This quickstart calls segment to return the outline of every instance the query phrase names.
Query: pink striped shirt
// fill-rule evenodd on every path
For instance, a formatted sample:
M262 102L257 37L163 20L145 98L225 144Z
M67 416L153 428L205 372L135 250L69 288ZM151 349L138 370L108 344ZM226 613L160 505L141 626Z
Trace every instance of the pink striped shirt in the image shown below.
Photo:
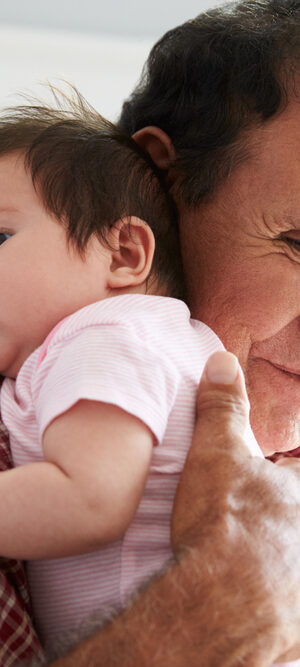
M123 606L128 596L147 577L160 569L170 557L170 520L174 495L192 437L195 418L195 400L197 387L205 362L211 353L224 347L217 336L203 323L190 319L190 312L183 302L166 297L127 295L108 299L85 307L64 320L53 332L44 345L31 354L22 367L16 381L6 379L1 390L1 405L3 420L9 431L13 459L16 466L43 459L41 437L48 424L82 399L111 403L138 417L150 428L158 444L154 449L149 477L135 517L124 538L92 554L45 561L28 562L28 575L37 627L46 646L54 642L59 632L63 634L80 625L83 619L97 611L100 615L111 606ZM256 454L254 437L250 434L253 448Z

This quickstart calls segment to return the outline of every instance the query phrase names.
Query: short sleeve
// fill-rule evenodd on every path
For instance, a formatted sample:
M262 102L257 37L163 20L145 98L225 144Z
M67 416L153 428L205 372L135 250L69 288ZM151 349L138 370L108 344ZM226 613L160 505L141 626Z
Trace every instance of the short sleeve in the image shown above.
M134 327L128 327L123 324L118 325L102 324L89 326L73 335L67 340L53 342L45 358L36 371L32 384L32 393L36 408L36 415L40 438L50 422L65 412L82 399L104 402L117 406L143 421L152 432L158 444L162 441L170 412L174 403L179 383L179 372L173 362L134 332Z

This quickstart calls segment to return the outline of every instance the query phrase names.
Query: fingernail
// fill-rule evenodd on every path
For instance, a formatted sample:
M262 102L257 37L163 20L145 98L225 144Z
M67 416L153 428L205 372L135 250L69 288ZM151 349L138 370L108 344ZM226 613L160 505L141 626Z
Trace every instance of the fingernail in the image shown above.
M237 378L238 370L238 360L234 355L228 352L218 351L211 356L208 360L205 369L208 380L214 383L223 384L233 384Z

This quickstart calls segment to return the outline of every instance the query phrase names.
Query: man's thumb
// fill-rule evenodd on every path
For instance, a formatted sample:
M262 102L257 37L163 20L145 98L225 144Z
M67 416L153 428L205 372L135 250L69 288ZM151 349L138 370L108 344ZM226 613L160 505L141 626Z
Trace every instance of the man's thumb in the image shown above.
M226 351L217 351L209 357L204 370L203 375L209 382L222 385L234 385L234 384L238 378L239 370L239 363L237 357L231 353Z
M249 405L243 373L236 356L226 351L216 351L208 360L204 369L199 388L197 400L197 412L198 416L197 425L201 433L201 440L209 443L214 435L216 444L223 440L224 445L229 444L232 449L236 445L240 448L241 437L252 455L263 456L249 424Z
M237 359L234 355L225 351L218 351L208 359L200 382L197 399L197 415L192 442L178 486L175 498L172 525L172 546L175 551L182 545L191 545L197 541L202 522L207 522L207 511L211 506L213 497L215 507L226 505L228 492L235 483L240 469L240 464L247 466L250 453L245 438L249 424L249 405L243 375Z

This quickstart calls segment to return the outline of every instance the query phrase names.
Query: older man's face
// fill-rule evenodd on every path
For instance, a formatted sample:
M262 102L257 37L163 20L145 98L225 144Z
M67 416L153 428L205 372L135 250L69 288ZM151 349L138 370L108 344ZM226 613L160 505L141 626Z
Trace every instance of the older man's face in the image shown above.
M213 328L228 349L237 354L245 372L251 407L251 423L258 441L266 454L276 451L292 449L300 445L300 103L293 102L284 113L254 132L251 138L253 157L235 171L214 197L212 202L193 214L182 209L182 248L193 316L201 319Z

